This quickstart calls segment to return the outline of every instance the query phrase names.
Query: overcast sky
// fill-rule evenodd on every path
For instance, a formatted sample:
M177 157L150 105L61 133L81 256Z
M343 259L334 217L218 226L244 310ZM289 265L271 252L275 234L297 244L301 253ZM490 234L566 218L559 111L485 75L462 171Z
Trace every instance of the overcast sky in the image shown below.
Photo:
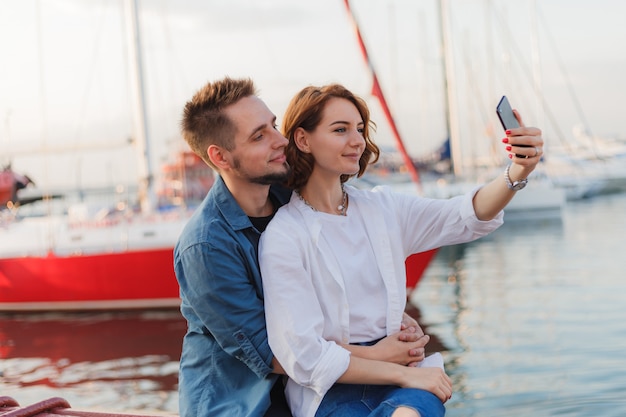
M100 143L119 144L132 135L133 125L126 22L121 0L0 0L0 117L0 164L12 163L15 169L30 175L41 185L88 185L132 182L136 174L136 156L131 147L120 145L116 150L96 149L86 152L41 152L45 149L65 147L95 147ZM448 0L453 73L451 78L463 145L469 156L488 154L490 142L502 135L493 107L504 93L524 116L527 124L540 125L549 144L571 139L573 126L582 124L595 135L626 137L623 121L626 63L626 2L615 0ZM150 140L155 167L171 153L186 146L178 136L178 124L183 104L207 81L227 75L253 77L263 97L280 119L291 96L304 86L338 81L369 100L378 129L376 140L382 144L394 144L376 103L370 96L371 81L342 0L139 0ZM445 139L443 64L437 0L352 0L351 4L405 144L411 154L418 157L436 148Z

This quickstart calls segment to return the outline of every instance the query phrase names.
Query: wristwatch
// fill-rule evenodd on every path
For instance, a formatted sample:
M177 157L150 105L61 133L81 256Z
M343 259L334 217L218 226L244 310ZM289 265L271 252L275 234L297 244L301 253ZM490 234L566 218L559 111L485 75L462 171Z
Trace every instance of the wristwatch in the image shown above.
M509 189L514 191L518 191L522 189L526 186L528 182L527 178L512 182L509 175L510 166L511 165L507 166L504 173L504 177L506 184Z

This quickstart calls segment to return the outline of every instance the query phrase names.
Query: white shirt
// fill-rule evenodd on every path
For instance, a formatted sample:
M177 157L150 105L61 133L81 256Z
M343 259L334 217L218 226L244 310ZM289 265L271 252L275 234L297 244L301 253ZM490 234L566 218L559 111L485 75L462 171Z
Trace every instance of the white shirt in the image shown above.
M310 215L317 216L322 228L319 234L330 243L336 257L341 260L338 264L346 293L347 303L350 307L349 312L350 343L369 342L386 336L386 298L379 295L386 292L382 276L377 264L372 244L367 234L365 221L358 210L351 210L350 216L341 216L319 212L315 212Z
M289 376L286 391L287 398L294 417L313 417L324 395L349 366L349 352L337 344L351 342L350 311L345 283L348 278L341 265L346 262L336 244L325 231L320 213L314 213L294 192L289 203L279 210L262 235L259 247L259 258L263 282L268 339L272 351ZM463 196L447 199L428 199L406 194L392 193L388 187L379 187L371 191L359 190L346 185L349 198L348 216L359 216L365 220L365 232L369 239L379 274L372 274L359 270L351 274L350 278L382 280L385 292L379 295L385 304L385 311L373 310L368 320L376 322L380 320L386 323L386 335L399 331L406 300L406 284L405 259L411 254L449 245L472 241L493 231L502 224L503 212L491 221L481 221L476 218L471 201L478 188Z

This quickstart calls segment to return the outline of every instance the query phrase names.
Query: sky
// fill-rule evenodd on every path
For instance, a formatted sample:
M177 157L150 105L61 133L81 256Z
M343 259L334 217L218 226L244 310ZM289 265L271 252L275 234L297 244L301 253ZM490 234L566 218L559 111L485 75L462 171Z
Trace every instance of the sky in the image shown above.
M626 2L619 0L423 0L351 0L351 5L405 146L413 157L427 155L447 138L446 100L448 96L465 160L493 156L494 144L504 135L495 115L495 107L501 96L506 94L527 124L542 127L547 148L575 139L573 128L581 126L592 135L611 138L626 138L622 105L626 96L626 24ZM137 152L127 141L136 125L132 109L133 91L124 0L0 0L0 163L32 177L40 187L109 185L133 183L137 176ZM183 104L206 82L228 75L253 78L262 97L280 120L289 100L301 87L339 82L367 100L378 128L374 139L383 146L395 143L377 102L371 95L371 74L365 64L343 0L138 0L149 142L154 169L186 146L178 133ZM446 53L443 48L439 4L445 13ZM444 56L452 69L445 78Z

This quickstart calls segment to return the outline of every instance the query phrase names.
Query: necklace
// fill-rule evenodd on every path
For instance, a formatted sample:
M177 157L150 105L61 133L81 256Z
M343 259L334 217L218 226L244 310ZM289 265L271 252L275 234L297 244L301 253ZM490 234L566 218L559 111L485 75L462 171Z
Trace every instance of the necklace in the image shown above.
M337 210L341 216L346 216L347 204L347 194L344 188L343 184L341 185L342 193L342 200L341 204L337 206ZM320 211L314 207L301 195L299 191L296 191L296 193L302 202L310 208L315 212L316 212Z

